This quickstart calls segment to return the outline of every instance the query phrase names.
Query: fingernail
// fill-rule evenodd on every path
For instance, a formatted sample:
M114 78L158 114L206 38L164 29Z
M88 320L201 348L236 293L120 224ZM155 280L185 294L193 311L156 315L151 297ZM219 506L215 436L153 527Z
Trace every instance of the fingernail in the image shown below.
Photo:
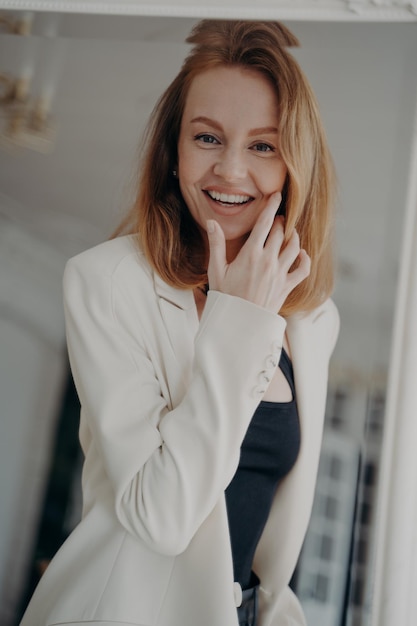
M212 234L214 233L215 229L215 227L214 220L207 220L206 223L206 227L207 233Z

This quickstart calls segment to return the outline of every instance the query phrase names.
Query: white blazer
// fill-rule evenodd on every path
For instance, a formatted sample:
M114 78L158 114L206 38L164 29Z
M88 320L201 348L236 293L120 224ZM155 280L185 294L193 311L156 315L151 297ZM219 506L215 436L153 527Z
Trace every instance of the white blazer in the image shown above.
M100 626L237 626L236 606L240 603L240 586L233 583L233 569L224 493L237 468L242 439L277 365L286 328L293 364L302 438L300 453L296 465L277 490L271 512L256 552L254 569L260 578L260 626L291 626L305 623L299 603L287 586L296 564L309 519L319 457L326 395L328 362L338 334L338 313L330 300L311 313L285 319L237 297L210 291L200 323L191 290L179 290L165 284L150 268L130 235L100 245L69 261L63 278L69 355L81 405L80 440L86 458L83 473L83 518L46 570L20 625L25 626L79 625Z

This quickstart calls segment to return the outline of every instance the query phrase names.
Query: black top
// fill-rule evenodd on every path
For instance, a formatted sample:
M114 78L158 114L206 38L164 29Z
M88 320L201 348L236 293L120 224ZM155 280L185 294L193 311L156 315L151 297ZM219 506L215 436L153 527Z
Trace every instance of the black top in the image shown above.
M283 403L261 401L253 416L242 444L239 465L234 477L225 491L233 558L235 581L239 582L243 589L253 586L256 576L251 572L253 558L256 548L269 514L274 494L279 481L288 474L295 463L300 449L300 431L295 392L292 364L286 352L282 350L279 366L286 378L292 391L292 401Z

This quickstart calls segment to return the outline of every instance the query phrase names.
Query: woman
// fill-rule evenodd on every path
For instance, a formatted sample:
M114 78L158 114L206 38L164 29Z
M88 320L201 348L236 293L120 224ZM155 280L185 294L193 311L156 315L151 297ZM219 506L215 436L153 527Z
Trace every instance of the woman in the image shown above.
M150 125L136 203L114 239L69 261L64 278L65 306L70 360L82 407L80 436L85 458L83 477L84 508L82 521L50 564L21 623L25 626L72 624L158 626L273 626L305 623L300 605L288 587L308 524L319 456L326 391L328 361L338 333L338 313L328 297L331 290L331 220L333 200L333 171L314 98L301 70L286 49L298 42L286 28L276 23L202 21L187 40L194 45L181 70L157 105Z

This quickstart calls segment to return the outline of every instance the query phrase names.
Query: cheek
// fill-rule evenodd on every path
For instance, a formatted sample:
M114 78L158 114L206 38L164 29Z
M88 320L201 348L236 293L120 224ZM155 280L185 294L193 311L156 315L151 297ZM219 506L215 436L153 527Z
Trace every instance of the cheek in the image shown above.
M187 148L187 144L186 139L180 136L177 147L177 161L178 171L180 178L184 178L184 174L188 172L191 160L189 156L190 151L188 147Z
M288 171L285 165L283 164L280 168L279 172L278 181L278 187L279 191L282 191L286 181L287 177Z
M273 167L268 167L260 168L258 172L258 184L260 188L263 192L267 194L271 194L277 191L282 191L287 175L287 169L285 165L279 166L277 169L276 163Z
M193 156L189 150L184 150L178 152L178 169L180 180L183 184L188 185L193 183L198 177L199 168L198 165L198 159L194 156Z

